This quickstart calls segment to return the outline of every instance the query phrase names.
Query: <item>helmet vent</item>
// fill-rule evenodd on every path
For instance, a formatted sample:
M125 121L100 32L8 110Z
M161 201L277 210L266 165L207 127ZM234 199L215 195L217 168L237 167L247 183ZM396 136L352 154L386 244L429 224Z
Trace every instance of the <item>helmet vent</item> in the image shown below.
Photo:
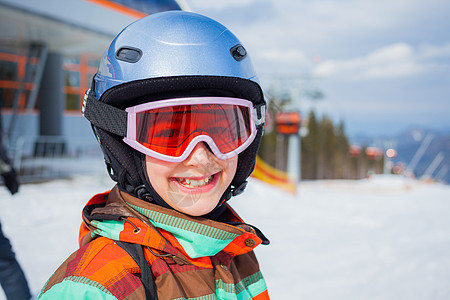
M236 61L240 61L246 57L247 55L247 53L245 49L242 45L239 44L234 46L230 49L231 54Z
M116 53L116 58L119 60L125 61L131 63L135 63L140 60L142 56L142 52L140 49L129 47L121 47Z

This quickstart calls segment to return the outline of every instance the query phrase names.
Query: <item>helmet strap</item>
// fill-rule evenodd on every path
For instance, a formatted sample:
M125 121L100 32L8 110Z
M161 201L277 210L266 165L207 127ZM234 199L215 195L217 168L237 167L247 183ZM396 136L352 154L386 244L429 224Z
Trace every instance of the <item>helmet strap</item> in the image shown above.
M243 182L239 185L237 187L233 187L231 190L231 194L232 196L236 196L244 192L245 189L248 183L248 181L245 181Z
M158 205L170 209L174 209L170 205L165 202L162 198L155 190L151 184L146 170L146 162L145 155L133 149L134 158L136 166L138 166L139 178L143 184L139 185L136 189L140 190L136 195L138 198L148 202L154 203Z

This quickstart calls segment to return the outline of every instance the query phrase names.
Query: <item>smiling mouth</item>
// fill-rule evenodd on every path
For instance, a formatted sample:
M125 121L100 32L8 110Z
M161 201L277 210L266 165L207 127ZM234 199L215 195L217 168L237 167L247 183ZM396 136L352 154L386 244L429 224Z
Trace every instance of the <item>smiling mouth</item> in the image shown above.
M215 174L202 178L198 179L190 178L179 178L175 177L174 179L181 185L188 188L200 188L205 186L209 184L213 181L216 174Z

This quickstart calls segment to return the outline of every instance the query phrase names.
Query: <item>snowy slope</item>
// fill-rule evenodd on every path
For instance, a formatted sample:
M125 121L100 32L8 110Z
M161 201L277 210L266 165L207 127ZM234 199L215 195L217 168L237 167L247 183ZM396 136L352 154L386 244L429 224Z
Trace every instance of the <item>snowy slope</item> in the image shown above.
M298 196L294 196L276 189L256 180L251 180L246 192L230 202L247 222L260 228L271 241L271 245L258 247L257 253L273 299L450 299L450 198L450 186L419 182L391 176L378 176L367 180L353 181L314 181L300 183ZM19 259L28 277L33 292L37 294L47 279L65 258L77 248L77 233L80 222L81 208L91 195L109 189L113 183L104 176L85 176L69 180L61 180L38 184L23 185L17 196L11 197L4 188L0 189L0 219L6 235L10 237Z

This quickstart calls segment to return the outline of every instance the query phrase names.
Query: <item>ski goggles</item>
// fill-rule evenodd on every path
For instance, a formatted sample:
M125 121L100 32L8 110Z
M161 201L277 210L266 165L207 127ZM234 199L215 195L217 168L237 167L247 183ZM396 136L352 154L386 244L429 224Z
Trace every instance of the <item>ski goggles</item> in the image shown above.
M190 97L155 101L127 108L127 132L124 142L142 153L158 159L170 162L180 162L186 159L198 143L205 142L216 156L220 159L228 159L238 154L248 147L256 136L255 116L252 102L243 99L220 97Z

